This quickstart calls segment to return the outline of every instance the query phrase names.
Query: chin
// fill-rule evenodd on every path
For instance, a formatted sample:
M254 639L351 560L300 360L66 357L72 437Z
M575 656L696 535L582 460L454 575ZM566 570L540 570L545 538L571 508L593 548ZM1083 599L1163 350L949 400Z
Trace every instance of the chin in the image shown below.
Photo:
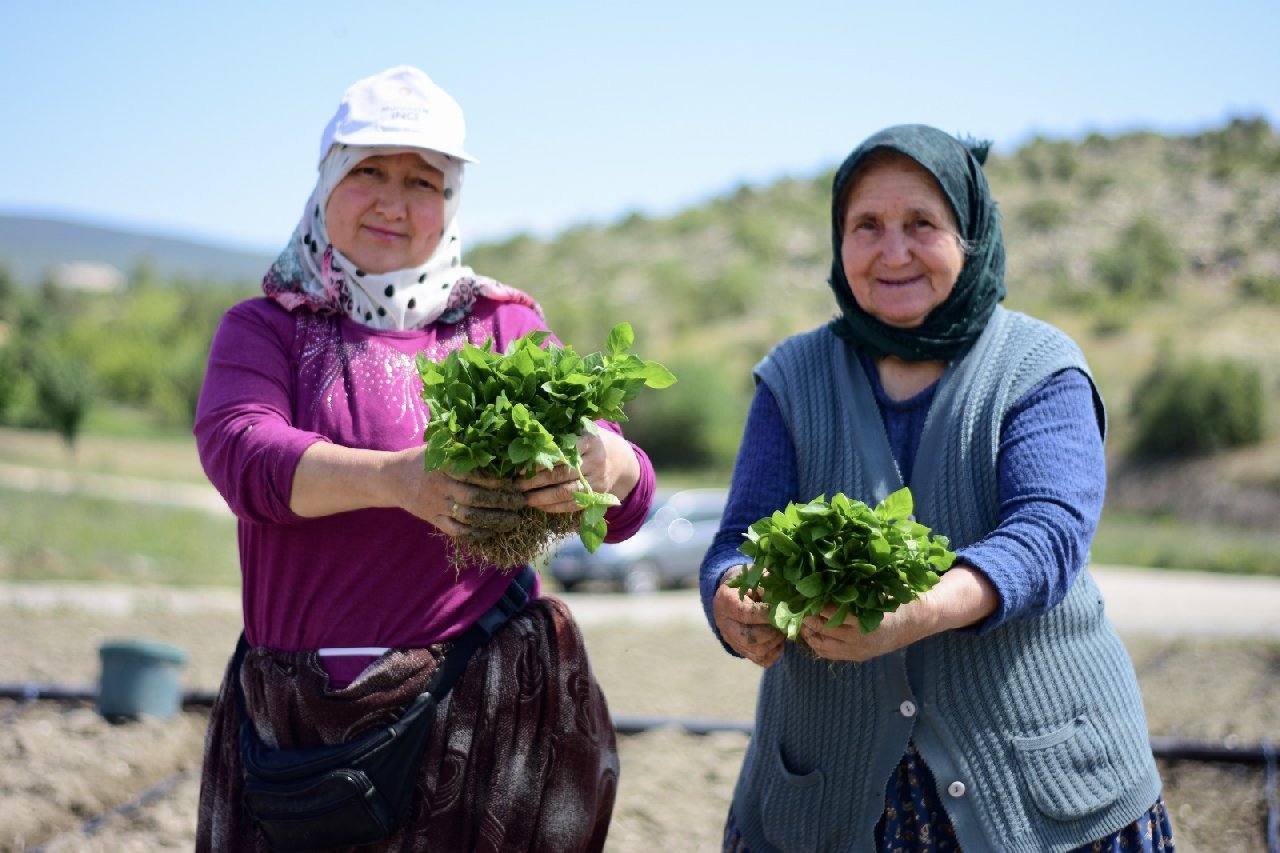
M882 322L892 327L902 329L909 329L916 328L923 324L927 314L914 314L907 316L880 313L873 315Z

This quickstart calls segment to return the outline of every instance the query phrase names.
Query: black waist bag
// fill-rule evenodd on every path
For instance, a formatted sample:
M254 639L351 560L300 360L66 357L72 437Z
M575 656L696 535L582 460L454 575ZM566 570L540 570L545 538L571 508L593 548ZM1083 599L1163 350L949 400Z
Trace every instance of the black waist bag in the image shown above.
M236 700L241 717L240 749L244 774L244 805L277 851L300 851L365 844L385 839L407 818L438 702L446 696L476 649L527 603L536 573L527 566L512 582L501 600L472 626L452 647L424 690L396 722L348 743L302 749L272 749L263 743L247 713L238 677L240 663L248 647L242 634L233 663Z

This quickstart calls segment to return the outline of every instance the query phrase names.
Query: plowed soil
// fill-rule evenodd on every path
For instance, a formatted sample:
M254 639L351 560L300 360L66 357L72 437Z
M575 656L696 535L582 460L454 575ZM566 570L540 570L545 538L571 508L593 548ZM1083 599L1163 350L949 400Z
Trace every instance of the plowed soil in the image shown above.
M174 718L110 724L85 700L26 699L12 695L0 700L0 851L126 851L189 850L193 842L205 711L195 703ZM96 686L99 670L98 646L106 639L140 637L178 645L190 653L182 684L190 695L215 691L240 626L234 594L216 595L203 605L157 599L125 605L103 592L94 606L16 604L0 607L0 681L13 694L15 685ZM752 717L757 670L724 654L703 625L692 593L670 593L673 617L662 619L609 616L582 621L593 663L616 718L747 721ZM1153 737L1247 748L1280 735L1280 640L1142 633L1125 636L1141 681ZM622 779L608 851L711 851L719 849L720 831L748 735L727 731L697 736L674 724L620 737ZM1179 851L1266 851L1267 771L1263 762L1160 760Z

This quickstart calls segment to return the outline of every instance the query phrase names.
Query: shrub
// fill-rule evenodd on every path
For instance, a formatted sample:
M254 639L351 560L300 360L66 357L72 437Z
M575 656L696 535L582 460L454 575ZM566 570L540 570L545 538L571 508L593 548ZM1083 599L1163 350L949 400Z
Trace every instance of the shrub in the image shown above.
M1257 272L1243 274L1232 282L1235 289L1244 299L1280 305L1280 275Z
M731 468L749 401L747 395L725 380L722 369L711 359L686 358L666 361L667 366L679 377L679 381L659 394L642 395L629 404L628 413L630 420L622 425L627 437L643 448L658 469Z
M7 423L6 417L10 406L18 397L21 389L22 376L16 348L12 346L0 344L0 423Z
M1067 220L1067 210L1060 202L1049 198L1040 198L1025 204L1020 211L1020 218L1032 232L1051 232Z
M1202 453L1259 442L1263 435L1264 396L1261 376L1257 367L1235 359L1222 358L1213 360L1193 359L1179 364L1162 361L1138 384L1131 401L1131 412L1135 420L1134 453L1141 457L1160 458Z
M59 434L68 448L73 449L93 395L91 382L83 367L77 362L60 353L42 351L37 354L33 374L38 407L45 422Z
M1112 294L1120 297L1147 298L1161 295L1167 291L1169 283L1181 270L1183 265L1182 253L1159 225L1149 216L1141 215L1122 232L1111 246L1095 255L1093 265L1095 275Z

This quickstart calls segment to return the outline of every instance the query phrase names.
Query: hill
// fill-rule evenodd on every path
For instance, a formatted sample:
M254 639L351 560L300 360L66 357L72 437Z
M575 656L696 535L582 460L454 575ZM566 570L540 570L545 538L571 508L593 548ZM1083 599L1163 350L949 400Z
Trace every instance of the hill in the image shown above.
M1274 403L1280 392L1280 207L1280 135L1262 119L1236 119L1221 127L1182 137L1140 132L1111 137L1092 135L1080 141L1035 139L1008 155L993 154L986 169L1002 212L1008 259L1008 305L1056 323L1082 344L1110 413L1111 507L1210 521L1223 521L1273 530L1280 515L1280 450ZM783 336L829 319L834 307L826 280L831 260L829 193L835 165L820 174L737 191L663 220L634 215L610 225L572 229L545 243L522 235L469 252L471 266L538 295L554 328L577 347L597 348L613 321L630 320L642 351L664 358L680 378L655 415L688 423L690 437L709 429L712 444L740 429L743 401L750 391L750 367ZM1270 436L1262 446L1164 465L1140 465L1130 460L1132 393L1157 363L1227 357L1259 368L1269 406Z
M184 279L190 281L236 282L258 280L273 257L220 247L196 241L133 232L52 218L0 215L0 263L20 284L34 285L52 268L60 264L84 262L108 265L127 275L143 264L160 280Z
M1011 153L993 153L986 169L1002 211L1008 258L1008 304L1061 326L1081 344L1099 381L1110 414L1111 505L1190 518L1220 519L1273 529L1280 514L1280 449L1274 401L1280 396L1280 136L1263 119L1241 118L1195 134L1174 136L1143 132L1071 140L1036 138ZM662 422L667 438L644 435L641 443L668 440L661 456L692 468L730 465L751 391L750 368L783 336L824 322L834 310L826 280L831 260L829 193L834 164L818 173L759 186L745 186L664 219L634 214L615 222L571 228L546 241L523 235L471 248L466 259L473 268L535 294L560 337L583 352L600 349L610 326L625 319L635 327L637 353L664 361L681 379L671 390L637 399L630 431L642 434L646 423ZM1157 363L1226 356L1258 367L1269 406L1269 438L1260 446L1162 466L1138 465L1129 459L1132 393ZM0 261L20 273L55 261L98 260L130 270L144 258L159 276L223 282L230 275L254 282L271 259L180 241L55 222L0 217Z

